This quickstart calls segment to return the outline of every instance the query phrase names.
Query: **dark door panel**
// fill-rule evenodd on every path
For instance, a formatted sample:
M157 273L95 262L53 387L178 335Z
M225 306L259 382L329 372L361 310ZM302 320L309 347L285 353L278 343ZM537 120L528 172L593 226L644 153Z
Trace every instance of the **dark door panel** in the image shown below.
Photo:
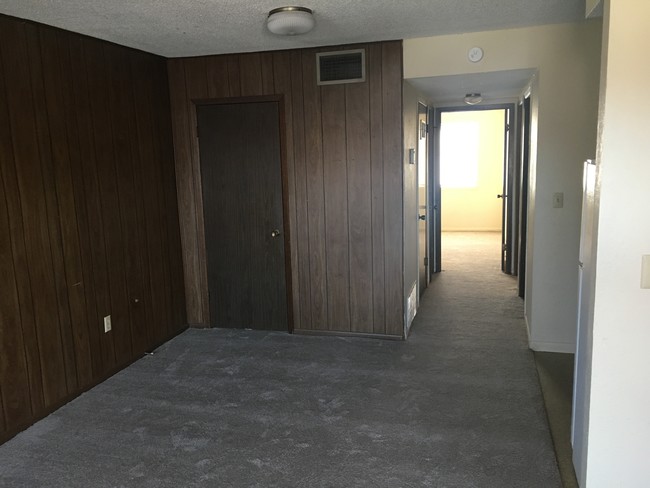
M418 184L418 231L419 293L421 297L428 285L430 275L429 270L428 235L429 229L428 194L428 172L429 160L428 145L429 141L428 132L429 128L428 123L428 107L420 103L418 106L418 145L417 150Z
M281 155L278 102L260 102L201 105L197 107L203 196L211 325L218 327L288 330L282 194Z

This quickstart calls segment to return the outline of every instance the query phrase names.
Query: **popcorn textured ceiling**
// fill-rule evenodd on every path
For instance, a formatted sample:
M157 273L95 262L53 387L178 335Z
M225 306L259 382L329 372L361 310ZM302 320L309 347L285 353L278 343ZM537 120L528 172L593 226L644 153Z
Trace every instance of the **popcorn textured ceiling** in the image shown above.
M577 21L584 18L584 0L315 0L298 4L314 9L316 27L308 35L292 37L277 37L266 31L265 22L269 9L294 3L283 3L271 0L0 0L0 13L52 25L167 57L192 56L212 54L285 49L428 36Z

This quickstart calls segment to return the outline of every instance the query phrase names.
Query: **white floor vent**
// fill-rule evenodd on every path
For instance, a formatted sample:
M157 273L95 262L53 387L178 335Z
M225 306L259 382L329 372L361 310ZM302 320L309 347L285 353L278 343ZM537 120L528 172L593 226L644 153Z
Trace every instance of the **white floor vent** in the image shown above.
M407 300L407 310L405 328L405 337L407 337L414 318L416 314L417 308L417 281L413 286Z

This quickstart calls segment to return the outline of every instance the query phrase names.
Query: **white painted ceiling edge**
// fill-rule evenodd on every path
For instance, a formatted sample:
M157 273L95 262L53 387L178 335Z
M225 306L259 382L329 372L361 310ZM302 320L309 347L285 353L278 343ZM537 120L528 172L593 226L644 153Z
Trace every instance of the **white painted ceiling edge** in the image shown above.
M521 96L535 74L536 69L518 69L509 70L467 74L407 79L407 81L426 97L429 102L438 107L447 106L463 106L463 94L474 93L480 93L484 96L481 105L495 104L507 102L509 103Z
M307 35L291 37L276 36L266 31L266 17L272 8L295 4L292 0L287 4L272 0L0 0L0 13L47 24L167 57L196 56L214 54L275 50L409 38L579 21L585 18L585 0L369 0L351 2L347 0L313 0L298 4L313 9L317 26Z

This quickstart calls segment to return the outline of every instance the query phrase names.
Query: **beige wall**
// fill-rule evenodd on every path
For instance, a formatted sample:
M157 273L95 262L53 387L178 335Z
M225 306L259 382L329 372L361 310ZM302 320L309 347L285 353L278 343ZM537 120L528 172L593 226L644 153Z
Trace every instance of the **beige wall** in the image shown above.
M578 23L411 39L404 41L404 75L406 79L414 78L520 69L534 69L538 72L533 82L532 104L533 108L533 128L537 131L532 146L528 245L526 313L531 347L538 350L573 352L575 347L578 279L577 271L583 160L595 155L599 79L601 20L591 20ZM481 46L486 54L480 63L472 63L467 60L467 50L473 46ZM553 192L564 192L564 209L552 208Z
M586 476L586 486L590 488L605 488L615 486L637 488L650 486L650 468L648 464L650 385L650 361L647 354L650 341L650 289L640 289L642 255L650 255L650 225L643 211L650 207L650 144L647 115L650 111L650 99L638 95L646 92L650 75L650 66L639 54L639 46L650 46L650 2L634 0L605 1L605 32L597 162L598 166L597 188L598 218L596 271L592 334L591 391L591 407L588 413L589 422Z
M441 113L441 128L445 123L462 122L474 122L478 124L479 130L479 140L478 186L470 188L443 188L441 205L442 213L442 218L441 222L443 231L501 231L502 201L495 196L502 193L503 187L504 139L505 110L480 111L445 112ZM441 148L445 143L444 138L441 142Z

